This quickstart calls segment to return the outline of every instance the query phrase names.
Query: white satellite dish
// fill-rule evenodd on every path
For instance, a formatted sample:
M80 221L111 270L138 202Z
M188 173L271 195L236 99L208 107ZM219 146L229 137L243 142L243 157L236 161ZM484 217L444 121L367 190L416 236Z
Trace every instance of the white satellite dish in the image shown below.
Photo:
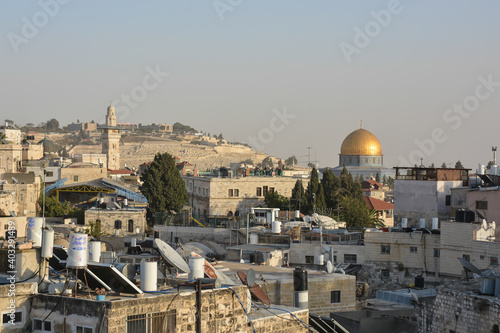
M333 266L330 260L328 260L326 265L327 273L332 273L333 271Z
M251 267L247 272L247 284L249 287L253 287L255 283L255 279L256 279L254 270Z
M159 251L163 259L172 266L186 273L190 273L190 269L188 265L176 251L166 243L160 239L156 238L154 241L155 246Z

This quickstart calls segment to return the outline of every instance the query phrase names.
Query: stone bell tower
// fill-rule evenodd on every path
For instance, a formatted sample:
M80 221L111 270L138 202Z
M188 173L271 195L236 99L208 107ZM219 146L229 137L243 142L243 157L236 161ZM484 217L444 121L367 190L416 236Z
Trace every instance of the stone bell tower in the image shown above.
M115 109L110 102L110 106L107 108L106 123L102 130L102 153L106 154L107 160L107 168L111 170L120 170L120 147L119 149L121 135L120 130L116 125L116 118Z

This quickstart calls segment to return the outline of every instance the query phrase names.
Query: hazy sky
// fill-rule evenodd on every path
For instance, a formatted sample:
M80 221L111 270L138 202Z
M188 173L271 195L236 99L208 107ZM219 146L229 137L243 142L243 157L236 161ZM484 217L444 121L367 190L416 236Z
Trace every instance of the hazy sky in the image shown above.
M0 13L1 90L0 119L10 118L19 124L37 123L56 117L63 125L76 121L102 121L110 100L115 101L119 122L144 123L183 123L213 134L222 133L227 139L253 143L265 152L285 158L293 154L306 163L309 145L320 166L337 166L341 141L363 121L364 126L381 140L386 166L403 165L424 157L424 164L462 161L466 167L476 168L479 161L485 163L492 158L491 146L499 144L500 67L500 3L496 1L288 1L242 0L199 1L95 1L4 1Z

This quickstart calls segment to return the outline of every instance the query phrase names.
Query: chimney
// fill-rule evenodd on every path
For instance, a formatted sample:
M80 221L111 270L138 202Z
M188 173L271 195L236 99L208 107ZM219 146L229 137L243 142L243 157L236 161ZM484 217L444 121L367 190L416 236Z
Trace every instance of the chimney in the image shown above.
M193 177L197 177L198 175L198 171L199 170L195 169L193 171Z
M182 171L182 175L185 176L186 174L186 168L187 167L183 166Z

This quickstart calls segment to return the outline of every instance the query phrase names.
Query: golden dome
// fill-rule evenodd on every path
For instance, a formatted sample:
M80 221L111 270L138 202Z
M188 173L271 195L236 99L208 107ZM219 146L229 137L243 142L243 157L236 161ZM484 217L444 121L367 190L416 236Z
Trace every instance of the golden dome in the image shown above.
M354 131L347 136L344 140L341 146L341 155L382 155L382 148L380 143L376 136L370 132L361 128Z

